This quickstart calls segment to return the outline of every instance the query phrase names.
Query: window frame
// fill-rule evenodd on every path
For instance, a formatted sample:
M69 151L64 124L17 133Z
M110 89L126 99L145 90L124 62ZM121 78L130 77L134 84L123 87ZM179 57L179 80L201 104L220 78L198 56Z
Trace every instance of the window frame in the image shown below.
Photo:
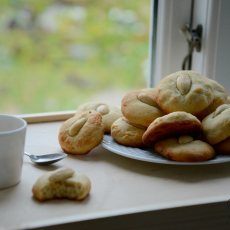
M153 65L150 67L151 71L150 76L152 84L149 86L154 88L157 86L161 79L168 75L181 69L182 63L183 60L188 53L188 44L184 35L181 29L185 24L190 22L191 12L191 8L192 0L186 0L188 1L180 0L163 0L159 1L158 0L157 18L156 35L155 40L153 39L150 40L150 47L152 47L151 54L149 55L152 59L149 62ZM151 27L155 24L151 23ZM150 30L154 31L153 29ZM154 19L154 17L151 18ZM153 49L156 48L156 50Z
M151 57L150 63L152 63L150 76L152 84L148 87L157 87L161 79L170 74L182 69L182 62L188 53L189 46L185 36L180 29L187 23L190 23L190 18L192 18L192 28L195 29L199 23L203 26L203 31L201 43L201 51L197 52L195 49L192 55L192 70L196 71L204 76L214 80L225 86L225 87L230 95L230 84L227 83L227 73L229 73L230 65L227 63L230 58L230 47L229 43L230 35L230 31L227 27L226 17L229 19L230 15L226 13L230 6L227 0L191 0L187 1L181 0L162 0L158 2L156 35L155 40L150 39L151 53L148 57ZM220 63L220 57L224 63ZM192 4L194 7L192 10Z
M220 11L221 0L204 0L200 1L196 0L194 2L194 26L199 25L197 24L202 24L203 28L202 43L202 47L200 52L194 51L192 59L193 64L192 69L198 72L202 75L214 80L219 80L215 78L216 66L216 60L217 54L218 38Z
M229 42L230 38L230 29L229 24L230 16L229 12L230 8L230 4L229 0L194 0L195 2L194 7L194 22L203 24L203 28L202 48L201 52L194 52L193 57L193 69L198 72L199 72L204 76L209 78L215 80L223 86L224 86L228 94L230 94L229 74L230 70L229 59L230 61L230 46Z

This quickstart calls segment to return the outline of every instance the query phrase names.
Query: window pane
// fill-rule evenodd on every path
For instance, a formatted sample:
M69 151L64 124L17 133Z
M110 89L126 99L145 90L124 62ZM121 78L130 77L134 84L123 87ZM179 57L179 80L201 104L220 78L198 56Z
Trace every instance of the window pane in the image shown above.
M74 110L81 104L91 101L100 101L119 106L121 98L129 91L146 87L147 75L148 42L150 10L150 0L102 0L98 1L92 0L74 0L50 1L46 0L32 1L26 0L22 1L2 0L0 6L0 113L19 114L53 111Z

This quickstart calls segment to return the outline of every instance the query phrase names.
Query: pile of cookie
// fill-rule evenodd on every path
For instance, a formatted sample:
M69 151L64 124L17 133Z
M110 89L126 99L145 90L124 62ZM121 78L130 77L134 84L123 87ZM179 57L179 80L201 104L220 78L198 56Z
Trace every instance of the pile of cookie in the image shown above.
M60 129L58 138L60 145L65 152L73 154L87 154L102 141L104 133L111 133L112 137L120 144L140 148L147 146L154 148L156 152L172 160L190 162L204 161L213 158L217 153L226 154L230 154L230 100L224 87L217 82L207 78L194 71L178 71L162 79L157 88L151 88L131 91L124 96L121 103L121 110L113 106L102 103L87 103L80 106L77 110L75 116L64 122Z

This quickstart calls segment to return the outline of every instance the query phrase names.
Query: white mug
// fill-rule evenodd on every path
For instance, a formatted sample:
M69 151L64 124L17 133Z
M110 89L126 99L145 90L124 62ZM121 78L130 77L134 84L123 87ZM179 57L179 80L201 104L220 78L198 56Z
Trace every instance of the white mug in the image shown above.
M0 114L0 189L6 188L12 186L16 184L20 181L22 169L24 153L25 139L27 123L22 119L14 116L8 115Z

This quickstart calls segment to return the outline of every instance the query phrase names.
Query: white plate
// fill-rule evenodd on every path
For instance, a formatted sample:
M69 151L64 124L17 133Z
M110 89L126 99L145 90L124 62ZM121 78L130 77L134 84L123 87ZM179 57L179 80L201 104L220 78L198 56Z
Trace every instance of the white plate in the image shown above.
M101 143L102 146L106 149L117 154L130 158L142 161L157 163L165 164L178 165L201 165L214 164L228 162L230 161L230 156L226 155L218 155L215 157L209 160L201 162L185 162L173 161L164 157L161 155L155 152L154 149L149 148L143 149L124 146L119 144L108 134L104 134L104 137L102 142Z

